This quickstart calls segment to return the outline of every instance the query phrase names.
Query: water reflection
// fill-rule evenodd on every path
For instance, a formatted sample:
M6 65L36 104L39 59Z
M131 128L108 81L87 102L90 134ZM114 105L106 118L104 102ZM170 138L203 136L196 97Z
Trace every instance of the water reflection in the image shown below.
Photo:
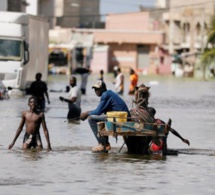
M29 150L23 150L23 155L24 153L23 157L25 160L32 161L37 161L41 159L45 156L45 154L44 150L42 151L43 150L31 149Z
M107 163L133 163L137 162L146 163L150 163L154 161L154 160L158 161L162 161L166 160L166 157L160 154L148 155L131 155L126 153L126 152L123 154L117 154L112 152L109 154L108 154L103 153L95 154L94 153L95 163L99 163L101 160L101 162L105 161Z

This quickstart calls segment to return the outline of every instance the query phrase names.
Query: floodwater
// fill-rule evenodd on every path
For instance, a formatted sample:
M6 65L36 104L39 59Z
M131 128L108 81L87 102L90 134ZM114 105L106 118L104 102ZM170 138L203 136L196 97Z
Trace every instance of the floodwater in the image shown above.
M8 100L4 100L0 101L0 158L0 194L5 195L18 195L29 194L33 195L44 194L120 194L191 194L195 195L215 194L214 180L215 176L214 170L215 166L215 82L187 81L175 79L156 81L146 80L143 76L139 83L144 82L151 87L151 94L149 106L154 106L157 110L157 117L167 121L170 117L172 120L172 127L176 129L183 137L189 139L191 146L187 145L173 135L170 134L168 138L168 147L172 149L177 149L180 154L163 157L159 154L150 156L132 155L127 155L125 146L119 154L118 152L123 143L122 138L118 136L118 143L114 138L110 138L112 149L109 154L95 154L91 152L91 148L96 145L96 141L86 121L68 123L66 119L67 111L67 103L59 101L59 96L67 96L66 92L49 92L51 104L47 106L47 110L45 114L53 151L21 151L22 141L25 129L24 128L12 150L7 149L13 138L20 122L21 111L28 109L27 103L29 96L21 97L12 97ZM83 111L94 109L98 103L99 99L91 88L92 84L96 81L96 75L90 75L88 84L87 95L82 97L82 107ZM68 77L62 75L58 76L49 76L48 89L59 90L64 91L68 81ZM132 96L123 95L123 97L130 109L132 106ZM114 89L111 82L112 75L105 77L109 89ZM46 147L46 141L41 126L41 134L44 147ZM127 76L125 95L128 91L128 86L129 82ZM80 79L78 76L78 84L80 84Z

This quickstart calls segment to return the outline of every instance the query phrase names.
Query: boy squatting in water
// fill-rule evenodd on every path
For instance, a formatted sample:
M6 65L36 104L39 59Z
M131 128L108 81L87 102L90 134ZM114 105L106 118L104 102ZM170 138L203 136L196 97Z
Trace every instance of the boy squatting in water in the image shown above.
M8 149L11 149L14 145L22 130L25 124L26 126L26 130L23 141L22 149L29 149L33 147L34 148L41 149L43 148L39 130L40 129L40 125L42 124L47 143L47 149L50 150L51 150L51 146L49 137L49 133L46 125L45 116L43 112L37 110L38 103L35 97L30 97L28 101L28 105L30 108L30 110L22 112L22 118L19 126L17 130L14 138L12 142L9 146Z

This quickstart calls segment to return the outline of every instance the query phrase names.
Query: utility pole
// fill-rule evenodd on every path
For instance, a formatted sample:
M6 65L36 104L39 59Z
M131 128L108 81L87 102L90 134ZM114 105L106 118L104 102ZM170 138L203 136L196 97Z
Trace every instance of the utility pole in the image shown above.
M192 10L190 10L190 53L196 52L195 51L195 46L194 48L195 42L195 17Z
M202 9L201 24L201 52L202 54L205 48L205 43L204 39L205 33L205 10L203 7Z
M184 26L184 34L183 41L186 45L188 40L187 38L189 33L190 28L189 30L189 21L187 20L187 16L184 10L183 15L184 19L185 17ZM182 54L186 52L186 50L184 47ZM182 64L184 67L184 60L182 60Z
M173 43L174 36L173 38L174 33L174 29L173 16L171 12L171 11L170 9L169 16L169 53L171 56L174 52Z

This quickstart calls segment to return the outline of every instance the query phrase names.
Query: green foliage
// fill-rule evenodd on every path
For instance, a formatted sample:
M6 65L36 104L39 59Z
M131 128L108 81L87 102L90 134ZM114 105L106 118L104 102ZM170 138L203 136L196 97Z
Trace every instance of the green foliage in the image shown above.
M211 48L213 49L205 49L205 50L201 58L202 63L207 64L205 65L210 65L210 64L215 62L215 48Z
M208 42L207 47L210 43L212 46L213 47L214 47L215 39L215 15L213 15L210 20L210 23L208 31L208 35L207 44Z
M214 15L211 17L210 24L208 31L208 35L206 48L205 48L203 53L201 57L201 63L203 67L204 73L204 78L205 76L205 71L206 67L210 65L215 62L215 15Z
M214 47L215 39L215 26L213 31L212 29L208 34L208 38L207 42L208 44L211 43L212 47Z

